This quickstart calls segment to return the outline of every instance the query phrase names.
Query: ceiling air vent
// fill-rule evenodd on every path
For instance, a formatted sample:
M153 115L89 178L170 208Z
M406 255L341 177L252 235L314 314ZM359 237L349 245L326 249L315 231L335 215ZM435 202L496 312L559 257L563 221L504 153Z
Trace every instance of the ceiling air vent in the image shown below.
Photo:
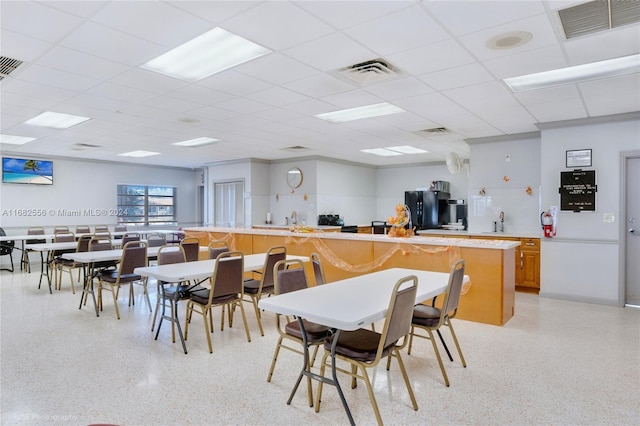
M3 56L0 56L0 81L6 77L18 68L23 62L19 60Z
M73 151L74 150L79 151L83 151L89 149L91 149L100 148L101 146L84 143L77 143L72 146Z
M444 127L436 127L438 128L433 128L421 130L416 133L423 134L426 136L430 136L444 134L448 134L449 130Z
M385 60L379 58L356 64L337 70L337 74L345 77L354 82L361 84L368 84L397 77L401 74L398 69Z
M569 39L630 24L640 22L640 2L636 1L622 0L596 0L564 9L558 11L559 16L566 38Z

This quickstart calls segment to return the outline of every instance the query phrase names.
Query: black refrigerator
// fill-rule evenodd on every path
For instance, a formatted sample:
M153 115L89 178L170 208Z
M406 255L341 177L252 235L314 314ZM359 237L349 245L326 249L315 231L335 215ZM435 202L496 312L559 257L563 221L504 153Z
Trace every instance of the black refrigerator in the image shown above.
M444 224L449 224L449 210L448 201L451 195L447 192L437 191L405 191L405 203L409 208L411 215L411 226L418 230L439 228Z

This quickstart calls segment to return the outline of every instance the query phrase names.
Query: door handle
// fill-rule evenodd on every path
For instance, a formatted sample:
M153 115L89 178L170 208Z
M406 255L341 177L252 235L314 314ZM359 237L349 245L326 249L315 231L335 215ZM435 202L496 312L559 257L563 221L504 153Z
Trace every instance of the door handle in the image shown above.
M634 228L630 228L629 230L628 228L628 233L630 234L634 234L635 236L635 230Z

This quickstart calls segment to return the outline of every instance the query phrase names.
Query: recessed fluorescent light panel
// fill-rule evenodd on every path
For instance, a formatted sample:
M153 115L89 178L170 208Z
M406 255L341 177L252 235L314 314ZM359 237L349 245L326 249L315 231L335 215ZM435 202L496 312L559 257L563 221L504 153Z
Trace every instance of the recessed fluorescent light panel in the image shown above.
M157 152L153 152L141 150L137 150L135 151L128 152L126 153L118 154L119 156L136 157L145 157L149 156L158 155L161 153Z
M403 109L388 103L385 102L366 106L364 106L315 115L315 117L328 121L336 123L352 121L360 119L369 118L393 114L402 112L406 112Z
M577 83L626 75L640 72L640 54L581 65L505 79L503 81L510 87L513 92L517 92L547 88L562 85Z
M202 145L213 143L218 141L220 140L208 137L201 137L199 138L193 139L179 142L173 143L173 145L189 147L201 146Z
M60 129L66 129L91 119L87 117L51 112L45 112L25 122L25 124L43 127L48 127Z
M428 151L417 148L410 146L397 146L393 147L386 147L384 148L366 149L360 151L363 152L381 156L394 156L406 154L415 154L428 153Z
M218 27L197 37L142 65L142 68L187 81L193 82L259 57L271 52L270 50Z
M19 136L11 135L0 134L0 143L3 144L7 144L20 145L25 144L32 141L36 139L37 138Z

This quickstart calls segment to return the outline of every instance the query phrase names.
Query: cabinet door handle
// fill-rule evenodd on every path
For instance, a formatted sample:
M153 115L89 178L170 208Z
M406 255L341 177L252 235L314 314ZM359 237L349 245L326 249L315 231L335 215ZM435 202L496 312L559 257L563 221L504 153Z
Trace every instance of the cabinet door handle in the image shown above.
M523 269L523 253L521 253L520 256L520 269Z
M525 245L530 246L535 246L535 243L531 242L527 242L526 244L525 242Z

